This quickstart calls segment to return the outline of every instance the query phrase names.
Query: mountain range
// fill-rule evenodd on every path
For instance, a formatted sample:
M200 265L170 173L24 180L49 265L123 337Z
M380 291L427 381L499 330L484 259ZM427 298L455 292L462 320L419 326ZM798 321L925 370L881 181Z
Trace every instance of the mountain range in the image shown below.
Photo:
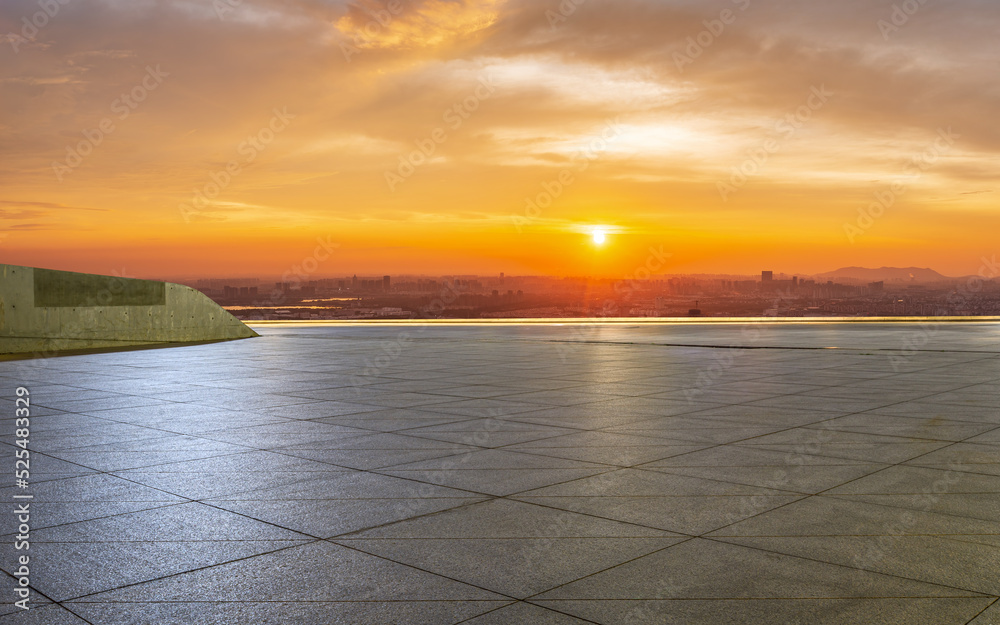
M885 267L878 268L846 267L833 271L810 276L818 281L848 281L871 282L883 281L887 283L929 283L955 280L955 278L948 277L928 268L907 267L909 268Z

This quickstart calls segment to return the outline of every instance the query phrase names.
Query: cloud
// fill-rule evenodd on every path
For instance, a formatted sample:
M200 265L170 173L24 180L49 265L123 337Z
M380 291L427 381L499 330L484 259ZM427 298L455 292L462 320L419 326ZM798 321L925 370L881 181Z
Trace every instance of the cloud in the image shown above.
M242 159L241 146L264 130L275 108L285 107L296 116L219 195L219 206L251 208L214 212L207 221L278 229L282 210L300 224L415 212L437 215L436 224L465 223L471 205L487 224L500 223L569 160L609 118L621 117L627 131L556 205L550 218L572 220L574 212L623 210L639 219L669 213L673 223L723 210L714 185L772 136L777 122L803 105L813 87L823 85L836 95L781 145L737 199L766 224L798 219L805 197L816 220L802 228L828 228L871 191L871 179L891 180L947 126L962 137L928 172L911 198L956 197L947 210L981 210L989 197L960 194L986 185L1000 163L1000 129L993 121L1000 104L994 61L1000 54L1000 3L972 0L925 4L886 40L877 23L891 18L893 1L849 0L835 3L792 3L776 0L697 2L693 0L401 0L399 12L386 0L243 0L220 17L210 3L191 0L99 0L64 4L30 45L15 55L7 35L0 75L0 177L7 197L31 198L33 202L0 201L6 222L38 210L38 219L67 219L67 232L85 222L124 240L145 229L182 242L176 207L234 159ZM440 127L448 136L395 194L388 191L383 175ZM108 118L116 128L58 185L51 167ZM112 108L141 84L147 66L159 66L170 75L123 119ZM0 32L18 32L22 19L38 10L34 0L0 2ZM496 80L496 93L463 113L461 126L451 127L444 116L467 101L485 76ZM930 209L920 217L929 238L938 228ZM104 209L74 209L76 203Z
M363 0L347 5L347 12L335 22L336 29L358 49L387 49L408 51L421 48L434 48L466 38L489 28L499 19L500 9L507 0L425 0L404 2L400 0L388 3L377 0Z
M56 217L65 217L66 212L80 211L91 212L89 211L107 212L103 209L69 206L48 202L0 200L0 220L9 221L17 221L55 218ZM20 224L6 227L21 229L38 229L39 224Z
M62 204L47 202L25 201L0 200L0 207L29 207L62 210L87 211L106 211L107 209L85 207L69 206Z
M14 211L6 209L0 209L0 220L12 220L35 219L45 216L47 213L43 211L36 210Z

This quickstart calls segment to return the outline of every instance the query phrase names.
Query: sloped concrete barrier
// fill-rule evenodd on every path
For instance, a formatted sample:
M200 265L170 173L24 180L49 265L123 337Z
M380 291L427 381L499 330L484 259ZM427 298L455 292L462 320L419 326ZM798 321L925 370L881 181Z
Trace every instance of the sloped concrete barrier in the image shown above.
M259 335L203 294L191 288L177 284L0 264L0 354L41 355L80 350L100 350L164 344L182 344L247 338Z

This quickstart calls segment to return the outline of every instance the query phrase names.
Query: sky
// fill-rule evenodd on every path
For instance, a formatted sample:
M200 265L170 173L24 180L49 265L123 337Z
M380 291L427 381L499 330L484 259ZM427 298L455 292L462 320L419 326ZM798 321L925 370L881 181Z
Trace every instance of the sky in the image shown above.
M1000 4L992 0L840 0L836 3L777 0L107 0L5 0L0 3L0 263L152 278L267 276L302 267L318 277L358 274L533 274L622 277L647 267L661 273L817 273L845 266L931 267L947 275L974 274L997 253L1000 83L996 78Z

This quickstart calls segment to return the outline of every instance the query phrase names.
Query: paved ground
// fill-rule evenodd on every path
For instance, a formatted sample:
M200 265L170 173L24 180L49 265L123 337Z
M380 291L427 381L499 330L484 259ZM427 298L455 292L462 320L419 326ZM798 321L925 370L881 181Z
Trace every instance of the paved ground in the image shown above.
M2 624L156 623L539 624L743 623L1000 624L1000 325L847 325L753 326L367 328L268 327L260 339L193 347L0 363L3 472L14 470L14 388L23 384L31 390L31 487L0 489ZM12 606L15 568L13 494L32 493L30 569L34 609L24 612Z

